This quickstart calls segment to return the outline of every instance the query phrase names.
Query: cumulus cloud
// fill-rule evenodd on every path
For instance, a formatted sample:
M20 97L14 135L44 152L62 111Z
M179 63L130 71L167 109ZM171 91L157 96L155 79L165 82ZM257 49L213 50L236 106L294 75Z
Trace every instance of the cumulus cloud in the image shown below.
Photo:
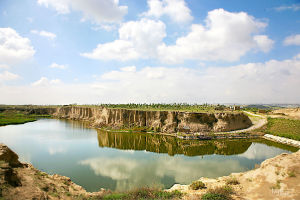
M52 40L56 38L56 34L42 30L42 31L35 30L31 30L31 33L34 34L41 35L39 36L45 37Z
M283 43L283 44L287 46L290 45L298 45L299 47L300 43L300 34L295 34L297 35L293 35L286 37Z
M0 64L0 69L6 69L11 68L9 66L4 64Z
M193 69L182 67L169 68L167 67L145 67L137 69L133 66L121 68L120 70L114 70L103 74L94 82L83 84L65 84L67 83L53 84L60 81L52 81L44 77L32 85L42 85L45 87L17 86L0 86L1 99L1 103L20 104L49 104L88 103L92 104L99 103L153 103L163 102L167 103L176 102L199 103L234 103L238 102L247 104L252 103L300 103L300 95L297 89L300 84L300 55L293 58L284 60L270 60L263 63L252 63L237 65L229 67L201 67L198 69Z
M163 44L158 47L159 56L162 61L169 63L178 63L182 62L186 59L205 60L237 61L241 57L251 50L261 50L265 52L269 51L274 42L265 35L254 35L263 30L268 24L261 22L244 12L235 13L226 11L222 9L215 9L217 10L210 11L205 21L206 22L205 26L200 24L193 24L189 33L185 36L178 38L175 45L169 45Z
M83 53L80 55L90 58L104 60L110 60L112 59L124 61L142 58L146 59L151 58L155 58L167 63L181 63L185 60L226 61L236 61L250 51L259 51L268 52L272 47L274 42L266 35L258 34L263 31L267 24L258 20L244 12L234 13L226 11L222 9L217 9L209 12L204 25L198 24L193 24L189 33L185 36L177 38L176 43L172 45L165 44L163 40L166 36L166 28L164 23L160 21L156 21L148 19L142 19L138 21L131 21L123 24L119 30L119 39L109 43L99 44L91 53Z
M46 87L52 85L58 84L62 82L58 79L54 79L50 80L46 77L41 77L41 79L37 80L38 81L32 83L31 85L33 86L37 86Z
M3 71L5 72L0 73L0 82L15 80L19 78L20 76L16 74L12 73L8 71Z
M102 80L98 83L94 83L94 88L99 90L99 96L110 96L110 100L116 103L125 102L187 102L191 103L198 102L202 103L207 102L224 103L229 102L252 103L281 103L285 102L296 103L300 101L300 96L296 89L300 83L299 77L300 75L300 59L296 57L295 59L290 59L281 61L275 60L271 60L264 63L251 63L229 67L210 67L203 69L176 68L156 67L146 67L135 71L117 70L106 73L101 76Z
M55 9L59 14L68 14L73 10L82 12L83 16L83 20L91 20L97 23L110 23L119 22L122 20L123 16L127 14L128 6L119 6L119 0L63 0L37 0L38 4L47 7L51 7Z
M157 46L161 43L163 38L166 36L165 29L165 24L162 22L143 18L139 21L130 21L121 25L119 29L119 39L112 42L107 43L103 44L99 44L92 52L88 53L83 53L80 55L90 58L95 59L106 60L110 60L114 59L123 61L135 59L142 58L156 57L157 51Z
M35 51L33 47L32 47L29 39L24 37L21 37L14 29L10 28L0 28L0 63L8 65L13 64L20 62L21 62L30 58L35 54Z
M218 160L218 161L205 158L199 162L199 159L193 158L184 159L183 157L177 157L179 156L171 157L166 155L162 155L158 158L149 156L140 158L137 161L137 158L130 155L123 155L119 157L98 157L88 158L79 162L79 164L90 167L96 175L98 175L111 178L116 184L116 190L120 191L129 190L144 185L153 186L151 185L162 186L166 186L164 182L162 181L163 177L167 177L177 183L186 184L203 176L210 177L216 177L228 174L233 171L244 171L245 167L241 166L237 160ZM218 167L220 164L230 166L226 168L222 168ZM151 162L148 162L150 158Z
M162 15L166 15L170 17L170 19L178 23L184 23L189 22L194 19L191 15L191 11L190 10L187 6L184 0L149 0L147 1L149 8L149 10L141 15L148 16L153 16L157 18L161 17Z
M61 65L56 63L52 63L50 66L50 68L64 69L68 68L67 67L66 65Z

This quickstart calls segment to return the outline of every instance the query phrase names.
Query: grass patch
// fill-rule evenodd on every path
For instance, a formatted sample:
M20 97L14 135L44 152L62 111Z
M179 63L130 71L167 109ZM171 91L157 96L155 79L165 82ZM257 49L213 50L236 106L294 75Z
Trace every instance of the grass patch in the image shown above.
M230 185L237 185L241 183L236 179L238 178L235 177L230 177L230 178L226 180L226 183Z
M300 120L287 119L277 118L268 118L268 123L266 131L266 133L274 135L292 139L300 141Z
M16 124L24 124L24 123L36 121L38 118L45 117L51 117L48 115L28 115L24 113L16 111L5 111L0 113L0 126Z
M206 188L205 184L201 181L195 181L188 187L193 190L197 190Z
M289 177L296 177L296 175L294 171L289 171L288 174Z
M275 185L272 186L271 189L280 189L281 187L280 182L281 184L281 180L277 180Z
M114 193L108 194L102 197L103 200L123 200L142 199L152 200L156 199L165 200L169 199L180 198L182 195L182 193L178 191L167 192L162 190L150 188L140 188L128 192L120 193Z
M229 112L233 111L229 108L229 106L222 105L206 104L208 103L202 104L196 104L178 103L174 103L170 104L162 103L140 104L131 103L127 104L106 104L86 105L81 105L73 104L69 106L88 107L104 107L112 109L124 109L131 110L152 111L172 111L191 112L221 112Z
M231 196L233 194L233 190L230 186L226 185L222 187L218 187L216 188L210 189L203 195L202 195L201 199L204 200L230 200L232 199Z

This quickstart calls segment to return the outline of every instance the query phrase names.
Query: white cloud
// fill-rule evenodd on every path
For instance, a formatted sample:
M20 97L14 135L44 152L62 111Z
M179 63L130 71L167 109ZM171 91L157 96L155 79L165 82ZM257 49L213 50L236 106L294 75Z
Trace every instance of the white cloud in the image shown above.
M18 86L0 86L1 99L1 103L20 104L65 104L77 102L81 104L110 103L128 103L133 102L138 103L169 102L206 103L234 103L238 102L247 104L252 103L300 103L300 93L297 91L300 84L300 56L295 56L294 58L280 61L278 60L272 60L262 63L251 63L227 67L201 67L198 69L192 69L181 67L172 68L162 67L146 67L138 69L133 66L111 71L101 75L95 82L84 84L53 84L58 81L50 80L44 77L33 85L44 85L44 87Z
M120 69L121 71L128 72L135 72L136 70L136 66L126 66L128 67L124 67Z
M39 36L45 37L52 40L56 38L56 34L42 30L42 31L35 30L31 30L31 33L34 34L41 35Z
M268 36L264 35L257 35L253 37L253 39L256 43L258 48L259 49L264 52L269 52L273 46L274 42L274 41L268 38Z
M72 10L78 11L82 12L83 16L83 20L91 20L97 23L106 23L119 22L122 20L123 16L127 14L128 6L119 6L119 0L72 0L37 0L38 4L43 5L47 7L52 7L60 14L68 14Z
M273 41L264 35L254 35L265 28L267 24L256 20L251 16L244 12L234 13L226 11L222 9L215 9L217 10L210 11L205 21L206 25L204 26L200 24L193 24L190 31L186 36L178 38L175 45L168 46L163 44L158 48L160 59L165 62L172 63L178 63L182 62L186 59L205 60L213 60L234 61L239 60L240 57L243 56L252 49L266 52L272 48Z
M300 34L296 34L298 35L293 35L286 37L283 43L285 44L283 45L298 45L299 47L300 43Z
M134 48L132 43L128 41L120 40L115 40L114 42L102 44L98 44L97 48L95 49L90 53L82 53L79 55L89 58L93 59L108 60L119 60L123 61L135 59L139 58L139 54L138 53Z
M10 67L9 66L4 64L0 64L0 69L9 69Z
M64 69L68 68L67 67L66 65L60 65L56 63L52 63L50 66L50 68Z
M40 77L42 78L37 81L32 83L31 85L34 86L49 87L49 86L61 83L62 82L58 79L54 79L50 80L46 77Z
M293 5L285 6L281 6L274 8L276 11L282 11L289 10L296 11L300 10L300 4L291 4Z
M0 28L0 63L10 65L10 64L14 64L28 59L32 57L35 53L35 49L31 46L30 41L28 38L21 37L14 29L10 28Z
M5 71L1 73L0 74L0 82L15 80L19 78L20 76L16 74L6 71Z
M200 24L193 24L189 33L185 36L179 37L174 45L167 45L162 41L166 36L166 28L164 23L160 21L156 21L144 18L139 21L132 21L122 24L119 30L119 38L112 42L100 44L91 53L83 53L80 55L90 58L104 60L110 60L112 59L124 61L142 58L146 59L151 58L156 58L166 63L181 63L185 60L197 60L216 61L220 60L225 61L236 61L250 51L260 51L267 52L272 48L274 41L268 38L268 36L259 34L268 24L261 22L244 12L234 13L229 12L222 9L218 9L209 12L205 22L205 26Z
M204 103L205 102L219 102L224 103L229 102L252 103L270 103L285 102L296 103L300 101L300 95L296 90L300 82L299 78L300 74L300 59L296 58L282 61L273 60L263 63L252 63L228 67L211 67L204 69L195 70L186 68L146 67L135 71L112 71L102 75L102 81L94 84L95 89L99 83L99 96L106 96L108 101L112 101L116 103L125 102L187 102L191 103L196 102Z
M147 1L149 8L149 10L141 15L148 16L153 16L157 18L161 17L162 15L166 15L170 17L170 19L178 23L184 23L189 22L194 19L191 15L191 11L190 10L187 6L184 0L149 0Z
M119 39L109 43L102 44L98 44L97 48L90 53L83 53L80 55L90 58L104 60L109 60L114 59L123 61L141 58L156 57L157 52L156 48L162 41L162 40L166 35L165 30L165 26L163 22L146 19L142 19L139 21L130 21L126 23L122 24L119 30Z

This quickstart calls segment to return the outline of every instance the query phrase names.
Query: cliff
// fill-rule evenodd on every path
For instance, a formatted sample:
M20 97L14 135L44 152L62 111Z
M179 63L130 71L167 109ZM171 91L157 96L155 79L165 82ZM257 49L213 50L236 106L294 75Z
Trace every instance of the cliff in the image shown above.
M171 111L146 111L138 110L116 109L111 109L103 107L90 107L68 106L58 107L54 110L48 108L49 114L59 118L63 118L79 120L87 120L91 122L92 126L97 127L110 127L117 129L139 127L147 127L147 128L158 132L171 133L177 132L184 128L188 127L190 132L194 133L197 132L203 133L212 132L218 132L235 130L247 128L252 125L251 121L245 113L237 112L211 113L195 113Z

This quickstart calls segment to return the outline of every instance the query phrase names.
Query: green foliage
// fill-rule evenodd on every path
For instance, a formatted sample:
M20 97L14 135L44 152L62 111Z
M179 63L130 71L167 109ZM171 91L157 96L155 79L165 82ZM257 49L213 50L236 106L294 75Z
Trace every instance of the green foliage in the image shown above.
M229 198L227 196L220 194L211 193L207 193L203 195L202 195L201 199L204 200L228 200Z
M226 183L230 185L237 185L241 183L235 178L237 177L230 177L230 178L226 180Z
M271 189L280 189L281 187L280 182L281 184L281 180L277 180L275 185L272 186Z
M8 110L4 112L0 112L0 126L15 124L21 124L29 122L35 121L39 118L44 117L51 117L48 115L28 115L20 111L12 110Z
M113 194L109 194L103 197L103 200L118 200L125 199L129 196L126 194L119 193L115 193Z
M300 141L300 120L296 120L279 118L268 118L268 123L266 131L266 133L274 135L288 138Z
M231 200L231 194L233 194L233 190L230 186L226 185L222 187L218 187L216 188L210 189L203 195L202 195L201 199L204 200Z
M170 104L162 103L140 104L131 103L127 104L107 104L87 105L80 105L78 106L95 107L100 107L98 106L114 109L126 109L152 111L173 111L194 112L221 112L217 109L222 108L226 108L227 107L223 105L219 105L207 104L208 103L202 104L196 104L178 103L174 103Z
M294 171L289 171L288 174L289 177L296 177L296 175Z
M189 189L196 190L206 188L205 184L201 181L194 181L189 187L191 188Z
M142 199L148 199L146 200L157 199L164 200L178 198L182 196L182 193L178 191L167 192L162 190L150 188L140 188L128 192L120 193L114 193L108 194L102 197L103 200L123 200Z

